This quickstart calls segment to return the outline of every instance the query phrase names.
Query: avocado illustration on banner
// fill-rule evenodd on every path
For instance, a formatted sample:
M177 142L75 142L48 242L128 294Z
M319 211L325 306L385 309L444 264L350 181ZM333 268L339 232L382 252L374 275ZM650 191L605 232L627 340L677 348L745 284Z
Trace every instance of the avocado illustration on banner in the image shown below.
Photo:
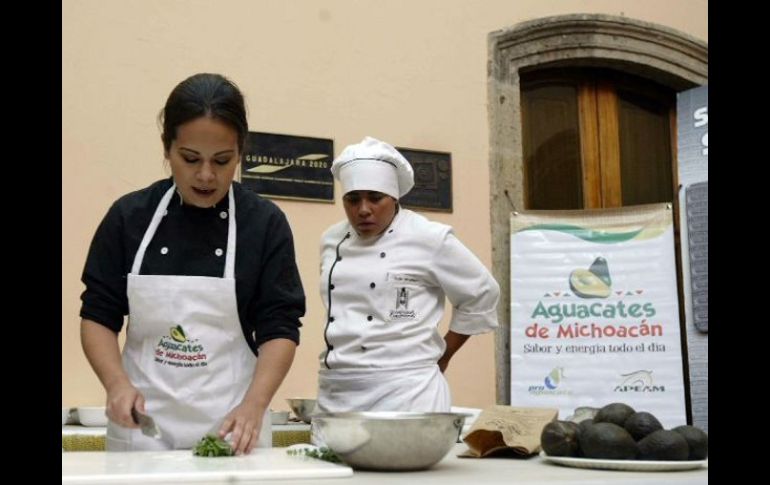
M187 338L180 324L175 327L171 327L170 330L170 336L176 341L181 343L186 342Z
M577 269L572 271L569 278L570 289L577 295L583 298L605 298L609 296L611 292L611 281L607 261L602 257L597 257L588 269Z

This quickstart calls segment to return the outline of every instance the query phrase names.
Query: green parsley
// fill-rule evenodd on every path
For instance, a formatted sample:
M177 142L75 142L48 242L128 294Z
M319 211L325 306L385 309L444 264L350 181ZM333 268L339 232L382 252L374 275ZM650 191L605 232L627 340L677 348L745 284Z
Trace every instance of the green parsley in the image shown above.
M302 455L327 461L334 463L342 463L341 459L332 451L326 447L320 447L322 448L314 449L307 448L287 450L287 454L294 456L302 456Z
M193 455L198 456L210 457L233 456L233 451L231 445L225 441L212 434L208 434L199 441L193 449Z

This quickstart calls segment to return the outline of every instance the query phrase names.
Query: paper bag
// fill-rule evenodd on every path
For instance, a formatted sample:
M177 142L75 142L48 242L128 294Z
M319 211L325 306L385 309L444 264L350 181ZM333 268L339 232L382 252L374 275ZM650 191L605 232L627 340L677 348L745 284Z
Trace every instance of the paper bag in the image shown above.
M466 457L484 457L496 452L507 450L519 455L531 455L540 452L540 437L543 429L546 424L556 419L558 415L558 408L530 408L496 405L483 410L463 439L470 449L459 456Z

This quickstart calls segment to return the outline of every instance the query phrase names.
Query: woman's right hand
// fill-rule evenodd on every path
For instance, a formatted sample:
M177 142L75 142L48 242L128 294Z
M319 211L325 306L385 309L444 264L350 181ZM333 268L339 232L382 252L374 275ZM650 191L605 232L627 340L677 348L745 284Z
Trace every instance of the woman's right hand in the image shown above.
M107 398L106 413L108 418L116 424L128 428L139 428L139 426L134 420L131 412L134 407L140 412L145 413L144 405L145 401L143 395L127 380L123 380L110 386L107 390Z
M131 412L133 406L139 411L144 412L145 401L143 396L132 384L122 365L121 354L118 343L117 333L102 324L84 318L81 322L81 340L85 354L107 392L106 414L109 419L116 424L128 428L136 428L140 427L134 422Z

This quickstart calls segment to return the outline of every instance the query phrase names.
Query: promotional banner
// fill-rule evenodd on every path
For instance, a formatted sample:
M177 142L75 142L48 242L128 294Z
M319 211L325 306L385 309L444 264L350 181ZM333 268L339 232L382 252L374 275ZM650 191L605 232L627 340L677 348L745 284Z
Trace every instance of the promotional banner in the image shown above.
M522 211L511 215L511 406L558 407L560 419L565 419L579 406L599 407L614 402L624 402L636 409L654 414L666 428L686 424L686 417L674 248L673 220L671 204L652 204L614 209L567 211Z

